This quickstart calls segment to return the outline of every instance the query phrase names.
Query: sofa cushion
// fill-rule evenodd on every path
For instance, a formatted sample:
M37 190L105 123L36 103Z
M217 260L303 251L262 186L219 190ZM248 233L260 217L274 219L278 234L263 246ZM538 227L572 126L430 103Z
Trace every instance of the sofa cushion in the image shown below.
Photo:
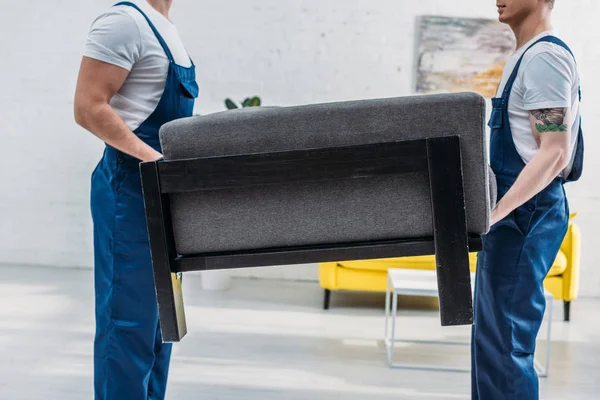
M360 270L365 270L386 272L390 268L396 268L422 270L435 270L435 256L417 256L415 257L409 257L391 258L371 260L363 260L338 262L338 267ZM469 253L469 259L471 270L475 272L475 268L477 260L477 253Z
M555 276L562 275L566 270L568 265L568 261L566 256L564 252L560 251L559 252L556 259L547 276Z
M390 268L397 268L421 270L435 270L435 256L418 256L416 257L408 257L390 258L370 260L362 260L338 262L338 267L343 268L359 270L385 272ZM565 271L567 267L567 259L565 254L560 250L556 259L547 276L555 276L562 275ZM470 268L473 273L476 269L477 257L477 253L469 253Z
M468 228L469 233L477 235L487 233L491 206L495 198L491 193L486 147L484 98L475 94L430 95L273 108L247 108L181 119L165 124L159 131L164 160L296 150L379 143L453 135L460 135ZM183 254L321 244L346 243L376 240L403 239L433 236L430 194L426 172L401 175L321 182L171 194L172 221L177 251Z

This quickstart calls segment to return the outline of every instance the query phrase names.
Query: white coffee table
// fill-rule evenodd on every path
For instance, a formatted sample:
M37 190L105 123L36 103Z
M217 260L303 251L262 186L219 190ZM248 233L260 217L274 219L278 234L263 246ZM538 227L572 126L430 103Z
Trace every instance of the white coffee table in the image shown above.
M461 372L470 372L470 368L454 368L429 365L399 363L394 361L395 344L399 342L428 344L447 345L470 346L470 342L435 341L417 340L397 340L396 335L396 323L398 295L403 295L433 297L438 297L437 275L435 271L429 270L388 269L388 283L386 293L385 326L385 342L388 361L389 366L393 368L422 369L431 370ZM547 322L546 355L543 367L536 359L535 363L539 377L547 377L548 373L550 353L552 313L553 298L552 294L545 290L547 306L545 318ZM474 287L475 276L471 273L471 282Z

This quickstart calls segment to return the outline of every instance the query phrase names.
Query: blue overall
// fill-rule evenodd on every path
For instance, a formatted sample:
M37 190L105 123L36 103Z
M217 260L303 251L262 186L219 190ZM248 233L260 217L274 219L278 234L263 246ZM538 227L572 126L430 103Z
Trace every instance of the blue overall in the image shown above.
M578 180L581 174L583 155L583 136L580 128L571 175L566 179L557 177L545 189L493 226L483 238L483 249L478 258L476 273L474 301L475 321L472 332L472 400L526 400L538 399L538 379L534 366L534 354L537 336L546 308L543 283L557 255L568 226L569 210L563 186L566 181ZM502 97L493 99L493 108L489 125L491 129L491 141L490 146L491 166L496 175L499 201L514 183L525 165L515 147L509 122L508 105L513 86L523 57L521 57L505 86ZM563 42L553 36L546 36L532 45L545 41L568 48Z
M163 343L160 330L156 295L153 277L139 167L140 161L107 145L102 158L93 172L91 182L91 210L94 227L96 325L94 348L94 376L95 400L157 400L165 397L171 350L171 344ZM188 68L177 65L166 43L146 15L135 4L125 2L117 4L136 8L145 17L161 45L169 61L164 92L155 110L134 132L141 140L161 152L158 134L162 125L175 119L191 116L195 99L198 94L194 63Z

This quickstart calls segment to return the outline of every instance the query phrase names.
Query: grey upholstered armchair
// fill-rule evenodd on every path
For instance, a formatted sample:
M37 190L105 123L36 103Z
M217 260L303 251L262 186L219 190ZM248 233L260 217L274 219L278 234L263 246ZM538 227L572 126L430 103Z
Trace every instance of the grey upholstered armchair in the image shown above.
M478 250L481 244L480 236L488 231L490 212L495 196L487 162L484 100L479 95L465 93L405 97L274 108L249 108L177 120L162 127L160 134L164 160L141 164L141 168L153 264L164 341L179 341L186 333L180 277L187 271L278 265L435 254L440 292L441 324L446 325L472 324L471 285L467 252Z

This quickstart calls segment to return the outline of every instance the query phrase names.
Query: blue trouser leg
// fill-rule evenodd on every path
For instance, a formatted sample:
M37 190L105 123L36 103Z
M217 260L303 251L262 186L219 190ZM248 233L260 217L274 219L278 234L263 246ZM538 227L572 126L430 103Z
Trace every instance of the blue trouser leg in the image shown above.
M475 285L475 320L472 336L472 398L484 400L534 400L539 398L538 380L534 365L534 355L537 335L543 319L545 304L543 282L556 256L565 233L568 219L564 200L557 193L549 193L545 202L540 202L535 209L530 205L522 207L498 224L483 239L483 250L478 261Z
M100 400L164 400L171 349L171 344L163 344L159 334L158 313L149 246L143 235L143 227L138 219L144 212L136 175L123 170L111 170L110 165L96 170L92 185L92 212L94 220L96 312L96 335L94 349L94 363L95 399Z
M169 368L172 347L172 343L163 343L159 324L157 322L157 326L155 340L155 360L150 377L148 388L148 400L161 400L165 398Z
M481 252L477 256L477 265L475 274L474 297L474 315L475 319L474 323L472 327L472 339L475 335L475 331L478 311L478 300L481 295L477 293L480 286L477 285L477 281L479 280L480 271L482 270L481 266L484 261L485 253ZM477 380L477 363L475 340L471 340L471 380L472 400L479 400L480 398L478 393Z
M114 225L107 216L114 215L115 204L112 194L113 180L111 174L111 169L104 158L99 164L92 175L91 190L91 208L94 225L94 277L96 326L94 344L94 398L98 400L105 399L108 382L108 377L106 373L106 354L109 348L112 328L110 311L112 302L114 270L112 266L112 256L114 249Z

